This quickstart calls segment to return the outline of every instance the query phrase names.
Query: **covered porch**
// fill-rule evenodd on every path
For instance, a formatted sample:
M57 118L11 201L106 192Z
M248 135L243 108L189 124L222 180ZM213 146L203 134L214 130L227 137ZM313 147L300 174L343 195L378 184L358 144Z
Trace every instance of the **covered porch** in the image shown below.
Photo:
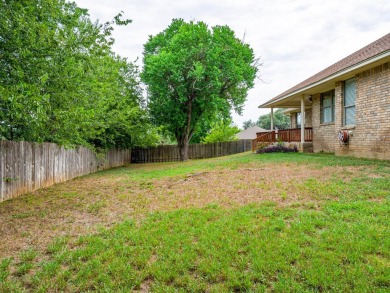
M254 152L256 149L257 143L268 143L270 144L278 142L290 143L294 142L299 143L312 143L313 134L312 127L305 127L303 137L302 135L301 128L295 128L279 130L274 130L266 132L262 132L258 133L256 138L252 140L252 151Z
M271 127L270 131L257 133L257 137L252 142L252 150L255 151L258 143L268 143L270 144L278 142L282 142L288 145L295 144L298 148L300 152L312 151L313 131L311 123L311 118L312 96L307 94L300 94L302 95L295 96L285 100L279 100L278 97L259 107L266 108L271 108L270 117ZM290 108L300 113L300 121L299 125L290 125L291 129L277 129L274 125L274 108L283 108L291 110ZM308 111L310 115L306 117L306 112Z

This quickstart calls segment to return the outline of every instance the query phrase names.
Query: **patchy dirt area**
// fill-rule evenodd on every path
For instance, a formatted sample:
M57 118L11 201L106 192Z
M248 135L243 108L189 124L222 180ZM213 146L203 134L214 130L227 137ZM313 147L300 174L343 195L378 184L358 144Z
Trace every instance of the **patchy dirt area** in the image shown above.
M131 180L126 174L126 170L122 170L116 175L110 172L110 176L94 175L83 177L29 194L0 204L0 259L6 257L17 257L19 252L31 247L43 252L54 239L61 236L72 237L95 232L102 227L108 227L127 218L139 219L152 211L166 211L179 208L202 207L211 204L229 207L264 201L271 201L283 206L308 202L319 204L327 198L318 198L315 193L305 187L305 182L325 181L334 179L348 181L361 171L363 167L325 167L320 169L301 164L258 164L252 163L236 169L218 169L155 180ZM154 168L151 164L144 168Z

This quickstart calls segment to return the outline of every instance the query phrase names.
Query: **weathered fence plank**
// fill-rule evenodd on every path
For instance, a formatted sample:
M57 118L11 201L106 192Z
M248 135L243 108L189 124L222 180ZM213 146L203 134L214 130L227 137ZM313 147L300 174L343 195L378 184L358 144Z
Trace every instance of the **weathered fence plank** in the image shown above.
M41 144L29 142L0 141L0 202L37 189L49 186L53 184L63 182L79 176L84 175L100 170L124 165L131 162L131 150L110 149L102 158L98 157L92 150L86 148L80 147L73 149L67 149L52 143L45 143Z
M239 141L205 144L191 144L188 151L189 159L197 159L217 157L222 156L239 153L251 150L251 140L237 140ZM179 161L180 159L179 148L175 145L166 145L150 148L133 148L131 154L131 163L144 163L167 162Z

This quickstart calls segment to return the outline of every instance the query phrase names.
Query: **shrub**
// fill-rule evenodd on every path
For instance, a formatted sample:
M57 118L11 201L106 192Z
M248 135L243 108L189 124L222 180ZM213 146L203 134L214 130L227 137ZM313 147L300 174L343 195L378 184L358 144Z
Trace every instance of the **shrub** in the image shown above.
M295 146L292 148L290 148L278 145L272 145L261 149L259 149L256 151L258 154L269 153L279 153L277 152L285 153L294 152L298 152L297 146Z
M258 142L256 146L256 152L258 152L263 149L269 146L271 144L268 142Z

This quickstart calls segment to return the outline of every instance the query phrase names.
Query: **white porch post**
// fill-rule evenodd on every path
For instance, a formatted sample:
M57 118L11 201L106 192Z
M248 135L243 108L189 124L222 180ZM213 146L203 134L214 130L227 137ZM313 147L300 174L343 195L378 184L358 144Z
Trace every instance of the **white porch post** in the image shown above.
M303 144L305 141L305 136L304 138L305 130L305 108L304 95L302 95L301 100L301 143Z
M270 120L271 125L271 129L269 130L273 131L274 129L274 122L273 117L274 119L273 114L273 107L271 107Z

